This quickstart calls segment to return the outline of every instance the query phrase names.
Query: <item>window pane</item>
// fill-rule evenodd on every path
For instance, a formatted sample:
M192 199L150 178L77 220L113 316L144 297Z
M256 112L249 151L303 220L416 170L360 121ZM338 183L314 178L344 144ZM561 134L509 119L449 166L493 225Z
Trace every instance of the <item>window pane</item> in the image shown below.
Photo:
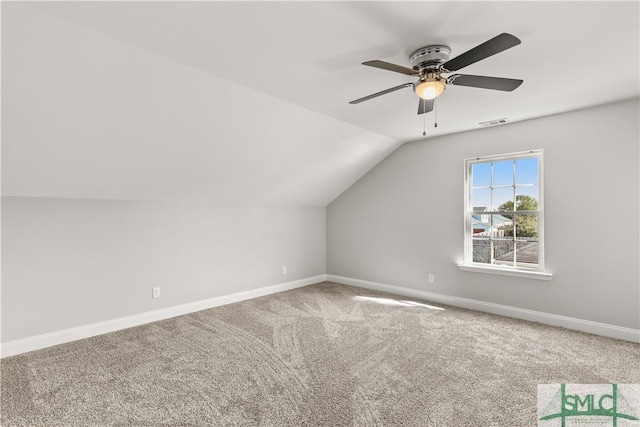
M490 208L491 190L489 187L484 189L478 189L472 190L472 208L474 211L483 210L487 210Z
M514 240L507 240L497 239L493 241L494 251L494 263L501 265L514 265Z
M516 262L518 266L534 267L534 268L538 266L538 260L539 246L537 240L522 241L518 240L516 243Z
M472 187L479 187L483 186L487 187L491 185L491 163L478 163L472 165L472 172L473 180Z
M532 186L530 187L516 187L516 210L538 210L538 186Z
M538 220L537 215L531 214L529 215L515 215L515 235L518 240L537 240L539 234L538 231Z
M472 215L472 233L474 237L483 236L490 236L490 215Z
M511 215L492 215L492 224L491 235L494 237L506 237L513 236L513 221Z
M514 163L513 159L508 161L496 162L493 163L493 186L502 185L513 185L513 171Z
M473 239L473 262L482 263L491 263L491 243L489 239Z
M538 158L526 158L524 159L520 159L516 161L516 184L538 184Z
M513 187L507 187L503 188L493 188L493 199L492 203L493 205L492 210L513 210Z

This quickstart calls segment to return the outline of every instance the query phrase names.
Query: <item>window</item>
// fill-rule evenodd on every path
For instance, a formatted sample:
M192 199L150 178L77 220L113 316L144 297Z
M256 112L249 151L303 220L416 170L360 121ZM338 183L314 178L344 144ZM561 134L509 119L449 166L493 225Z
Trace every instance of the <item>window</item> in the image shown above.
M494 272L549 279L552 275L544 273L543 205L542 150L470 159L465 160L465 262L460 267L464 270Z

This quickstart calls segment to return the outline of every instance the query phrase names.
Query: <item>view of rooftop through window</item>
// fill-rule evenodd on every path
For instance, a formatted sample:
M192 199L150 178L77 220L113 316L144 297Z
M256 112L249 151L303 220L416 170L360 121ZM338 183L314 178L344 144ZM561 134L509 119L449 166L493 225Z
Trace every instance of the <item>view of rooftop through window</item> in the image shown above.
M518 267L538 268L539 262L539 215L540 211L539 200L540 185L539 174L539 157L535 155L527 157L516 157L507 160L491 161L480 161L471 165L470 210L469 208L472 243L473 262L478 263Z

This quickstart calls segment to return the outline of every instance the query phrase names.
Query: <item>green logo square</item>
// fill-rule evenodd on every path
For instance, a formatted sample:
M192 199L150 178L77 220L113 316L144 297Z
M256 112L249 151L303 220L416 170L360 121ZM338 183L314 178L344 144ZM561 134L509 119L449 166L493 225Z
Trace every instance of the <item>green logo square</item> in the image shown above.
M640 384L538 384L538 427L571 427L585 426L640 427Z

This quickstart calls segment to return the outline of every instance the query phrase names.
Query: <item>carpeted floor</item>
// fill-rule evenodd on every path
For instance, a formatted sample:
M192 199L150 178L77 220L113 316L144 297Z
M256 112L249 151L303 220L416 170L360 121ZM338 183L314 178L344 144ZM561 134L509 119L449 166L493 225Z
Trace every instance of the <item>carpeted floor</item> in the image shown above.
M448 307L326 282L16 356L1 360L1 424L7 426L366 426L535 426L537 413L537 385L543 383L640 383L640 345L453 307Z

